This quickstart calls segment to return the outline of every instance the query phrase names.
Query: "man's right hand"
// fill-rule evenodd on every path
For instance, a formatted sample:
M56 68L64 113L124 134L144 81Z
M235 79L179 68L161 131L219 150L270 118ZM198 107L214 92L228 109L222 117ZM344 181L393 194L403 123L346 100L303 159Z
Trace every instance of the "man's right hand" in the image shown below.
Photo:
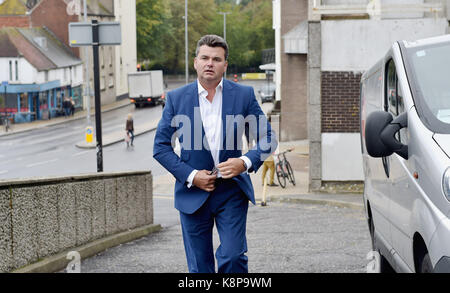
M204 170L199 170L194 177L193 181L193 185L194 185L199 188L208 192L212 192L215 188L215 182L217 175L217 174L208 175L212 171Z

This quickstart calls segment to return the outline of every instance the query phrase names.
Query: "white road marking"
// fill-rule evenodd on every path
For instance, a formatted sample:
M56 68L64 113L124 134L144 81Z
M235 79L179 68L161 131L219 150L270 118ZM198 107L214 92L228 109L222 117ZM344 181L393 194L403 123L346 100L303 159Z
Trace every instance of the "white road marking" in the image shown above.
M72 157L74 157L78 156L88 153L93 151L91 150L85 150L87 151L83 151L73 154Z
M60 160L58 159L54 159L52 160L44 161L31 164L26 165L27 168L35 167L36 166L42 165L54 162Z

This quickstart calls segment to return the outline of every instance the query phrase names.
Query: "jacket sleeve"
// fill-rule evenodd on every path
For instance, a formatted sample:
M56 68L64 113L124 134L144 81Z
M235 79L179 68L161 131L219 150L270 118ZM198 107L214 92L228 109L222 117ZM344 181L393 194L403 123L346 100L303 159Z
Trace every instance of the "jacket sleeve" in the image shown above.
M256 122L249 126L250 137L255 140L256 143L254 147L245 154L252 162L252 167L247 171L252 172L252 171L256 172L266 159L277 149L278 143L276 135L273 131L269 122L266 116L262 110L255 97L253 89L251 89L249 105L248 106L248 115L251 115L255 117Z
M164 108L161 120L158 124L154 142L153 153L153 157L180 182L184 184L191 173L194 169L190 166L182 161L178 155L174 151L172 145L172 138L177 128L171 125L175 115L173 103L171 98L168 93L166 100L166 104Z

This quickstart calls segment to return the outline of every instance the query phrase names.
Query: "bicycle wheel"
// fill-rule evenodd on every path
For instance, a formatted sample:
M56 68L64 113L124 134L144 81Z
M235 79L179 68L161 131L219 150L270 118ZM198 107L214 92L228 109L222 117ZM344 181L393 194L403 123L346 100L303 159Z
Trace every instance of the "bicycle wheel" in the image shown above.
M290 163L286 161L286 167L289 180L294 186L296 185L295 180L294 173L290 165Z
M277 178L279 183L282 188L285 188L286 184L286 181L285 174L282 168L280 163L278 163L276 164L276 168Z

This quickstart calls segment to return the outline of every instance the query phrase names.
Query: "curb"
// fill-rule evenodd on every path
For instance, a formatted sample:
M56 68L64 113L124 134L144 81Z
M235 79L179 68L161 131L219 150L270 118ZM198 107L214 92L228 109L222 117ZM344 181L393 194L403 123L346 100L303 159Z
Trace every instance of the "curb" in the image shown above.
M358 210L364 210L364 205L362 204L347 202L336 200L317 199L289 197L269 197L266 202L278 202L282 203L303 204L311 204L326 205L343 208L348 208ZM171 194L154 193L153 195L155 196L173 199L173 195ZM262 198L257 198L254 200L258 203L255 206L262 203Z
M316 199L298 198L294 198L290 197L288 198L269 198L268 202L279 202L286 203L307 204L311 204L326 205L343 208L347 208L359 210L363 210L365 205L361 204L353 203L341 201L333 200Z
M81 142L80 142L76 144L76 147L83 149L95 149L96 147L96 143L95 141L91 143ZM102 146L103 147L104 147L118 143L124 141L124 138L122 137L120 138L112 139L112 140L104 142ZM137 133L135 133L135 137L149 132L153 131L157 129L157 127L152 127L148 129L145 129ZM122 136L124 135L120 135L118 136Z
M151 224L146 226L141 227L102 238L89 243L46 258L38 262L13 271L11 273L49 273L61 271L66 268L71 259L67 259L67 253L71 251L75 251L79 253L82 259L90 257L109 248L144 237L152 233L158 232L162 230L161 224Z

